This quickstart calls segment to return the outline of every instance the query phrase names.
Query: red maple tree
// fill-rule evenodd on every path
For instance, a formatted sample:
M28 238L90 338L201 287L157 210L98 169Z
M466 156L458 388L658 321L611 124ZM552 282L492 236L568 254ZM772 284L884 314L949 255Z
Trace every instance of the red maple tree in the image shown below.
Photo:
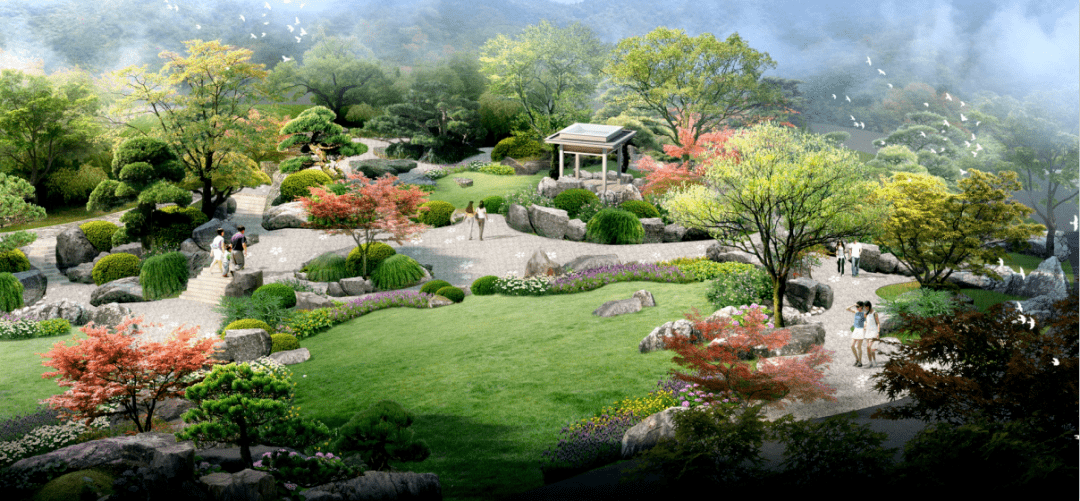
M402 244L402 240L427 229L427 225L412 222L409 218L416 215L419 205L426 202L425 193L415 186L403 187L393 186L397 176L381 176L373 182L362 174L350 174L347 179L338 182L346 185L348 191L340 196L321 187L308 188L312 196L299 198L309 215L308 228L325 229L328 235L346 234L353 238L363 258L362 276L367 276L367 249L380 233L387 233L398 245Z
M697 340L675 336L666 340L667 347L677 353L672 360L683 367L695 369L695 375L672 371L675 378L700 385L710 395L702 399L707 402L716 401L729 392L735 395L739 404L745 408L761 403L783 409L787 400L813 401L822 398L833 401L835 390L824 383L824 373L816 368L832 361L831 353L817 344L804 356L771 358L765 363L759 358L757 370L751 371L749 362L741 360L740 356L762 348L772 351L780 349L790 341L790 331L786 329L767 331L765 325L766 317L760 310L751 308L743 315L743 321L737 323L730 318L703 319L696 309L686 316L701 334Z
M695 138L694 134L696 119L692 116L687 119L685 124L675 127L680 143L675 145L665 144L663 148L665 154L681 159L681 162L665 163L658 162L650 156L643 156L637 166L638 170L649 172L646 177L647 183L641 190L643 195L661 195L671 189L702 182L704 164L697 161L702 155L708 152L717 157L736 155L736 152L725 147L726 143L733 135L734 131L730 129L706 132ZM684 122L680 116L679 121Z
M64 393L44 400L64 416L89 422L98 417L120 415L133 421L138 432L150 431L156 404L168 398L183 397L187 387L197 382L191 376L214 362L210 359L217 339L205 339L192 342L197 331L194 327L179 327L166 342L138 342L134 336L141 334L142 317L126 319L114 328L90 324L79 329L88 336L71 346L58 341L48 353L38 354L47 360L41 364L58 370L42 374L44 379L57 378L59 386L71 388ZM102 408L119 404L119 409L115 411Z

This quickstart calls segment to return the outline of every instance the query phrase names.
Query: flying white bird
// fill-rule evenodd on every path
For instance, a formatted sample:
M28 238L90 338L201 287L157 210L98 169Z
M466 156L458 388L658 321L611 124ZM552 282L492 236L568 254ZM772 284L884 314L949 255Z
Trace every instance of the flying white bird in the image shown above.
M849 96L845 95L845 99L849 102L851 102L851 100Z
M300 43L302 39L301 37L297 36L293 37L296 38L297 43Z
M265 31L264 33L263 31L261 34L261 37L265 37L266 35Z
M928 108L929 104L925 102L923 103L926 108L927 106Z
M287 25L287 29L288 28L290 32L292 32L294 31L294 27L291 25Z
M300 6L301 9L307 4L305 3L301 3Z
M295 24L299 25L300 23L299 18L297 17L295 17Z
M1074 231L1077 231L1080 226L1080 220L1078 220L1078 216L1074 214L1074 217L1071 223L1074 229Z
M292 60L292 58L283 55L282 58L283 58L283 62L288 62Z
M1018 311L1023 312L1022 305L1023 304L1018 301L1013 301L1016 302Z
M974 133L972 133L971 138L971 140L976 140L976 137Z
M864 122L860 122L860 127L861 129L865 129L865 124Z
M920 135L923 137L927 137L924 131L920 131Z
M980 126L978 125L982 122L980 121L976 121L976 126Z
M852 121L856 121L856 119L852 116L854 115L848 115L850 116Z
M966 106L964 105L966 104L962 101L960 101L961 108L962 107Z
M932 148L928 149L933 153L935 154L938 152L934 149Z
M871 59L868 55L867 59L867 63L868 65L872 65Z
M971 145L969 141L965 141L965 147L970 147Z
M833 99L835 100L837 97L835 94L832 94Z
M272 9L271 5L267 2L263 4L266 9L272 10Z
M302 36L306 36L307 34L307 33L302 27L300 30L300 35Z
M1019 272L1021 277L1021 279L1025 279L1025 274L1023 268L1021 267Z
M1034 318L1033 317L1029 317L1030 322L1031 326L1030 328L1033 329L1035 328L1036 322Z
M967 171L963 170L964 169L959 169L961 175L963 176L967 174Z
M976 151L982 151L983 149L979 143L976 143Z
M951 96L946 92L945 94L946 98L948 101L952 101L953 100Z
M977 151L972 151L974 152L970 152L973 154L973 158L977 157Z
M251 38L257 39L258 37L253 33L251 33Z
M201 31L201 25L197 24L195 25L196 27L196 29L200 29Z
M950 125L947 120L943 120L943 122L946 127L950 126Z
M960 114L961 120L962 122L967 120L966 115L965 117L962 113Z
M1058 365L1060 364L1059 360L1055 357L1054 359L1053 357L1053 365L1057 366Z
M269 21L267 21L262 24L267 25L269 24Z
M889 88L893 88L893 84L889 83L887 84Z
M239 15L240 18L242 22L246 22L246 20L244 16L243 15Z
M1011 323L1015 324L1018 323L1023 324L1027 323L1027 318L1026 316L1021 314L1022 315L1018 315L1018 318Z
M877 70L881 75L885 76L886 74L883 70L879 69Z

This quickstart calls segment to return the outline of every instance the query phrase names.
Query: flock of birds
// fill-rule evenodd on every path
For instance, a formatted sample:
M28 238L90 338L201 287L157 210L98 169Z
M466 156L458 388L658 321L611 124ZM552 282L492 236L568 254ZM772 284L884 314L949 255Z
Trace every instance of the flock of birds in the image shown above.
M293 35L297 43L301 43L308 32L301 26L301 22L298 16L294 16L294 24L285 24L285 26L291 34L296 32L299 29L298 35ZM181 12L179 5L168 0L164 0L167 9L177 12ZM269 26L272 22L268 20L254 20L250 22L257 27L261 21L261 26ZM254 32L250 32L251 39L259 39L267 36L266 32L260 31L261 35L258 35ZM249 22L244 14L240 14L239 19L246 26ZM272 11L272 5L268 2L264 2L264 7L266 11ZM288 62L294 59L286 55L282 55L283 62ZM267 18L268 12L264 12L256 19ZM202 26L199 24L194 24L196 30L201 30ZM283 4L290 4L293 0L283 0ZM306 3L299 3L299 8L303 9Z
M984 149L977 141L977 137L975 133L971 133L971 139L964 141L965 146L973 156L973 158L977 158L978 153ZM865 123L856 119L853 115L849 115L853 123L853 128L865 129ZM932 153L936 154L945 153L945 147L939 151L932 147L927 149ZM967 116L962 112L959 114L961 122L968 122ZM884 78L887 74L882 68L877 68L877 73ZM946 101L954 101L953 97L946 91L944 94ZM946 118L941 125L946 128L953 127ZM868 55L865 62L873 68L872 60ZM849 103L853 102L847 94L843 97ZM923 105L928 109L930 108L930 103L924 101ZM885 82L890 89L894 88L893 83ZM961 108L966 107L966 102L959 101ZM976 119L975 126L977 127L982 123ZM838 99L837 94L831 94L834 100ZM919 132L922 137L927 137L925 132ZM967 171L961 170L961 175L965 175ZM946 130L941 128L940 133L944 134ZM884 141L881 146L885 146ZM947 136L944 140L948 141Z

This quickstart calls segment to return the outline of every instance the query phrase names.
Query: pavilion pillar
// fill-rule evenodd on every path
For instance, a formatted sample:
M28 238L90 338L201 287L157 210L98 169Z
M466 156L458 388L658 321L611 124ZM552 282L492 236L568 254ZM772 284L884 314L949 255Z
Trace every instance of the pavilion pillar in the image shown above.
M559 173L560 179L563 175L564 169L564 148L562 144L560 144L558 150L559 148Z
M607 183L607 155L603 153L602 158L603 184L603 192L606 197L607 189L606 187Z

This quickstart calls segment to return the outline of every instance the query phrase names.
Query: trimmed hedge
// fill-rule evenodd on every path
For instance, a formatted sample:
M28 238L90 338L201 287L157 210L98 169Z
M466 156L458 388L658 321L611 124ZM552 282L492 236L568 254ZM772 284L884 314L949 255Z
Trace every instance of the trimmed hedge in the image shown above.
M141 268L141 264L139 258L133 254L125 253L117 253L108 255L99 260L94 266L92 270L92 276L96 285L101 285L108 282L123 278L140 276Z
M498 163L508 156L515 159L520 159L540 156L543 150L543 144L524 136L510 136L498 142L491 152L491 160Z
M300 197L311 195L308 188L326 185L332 182L330 176L318 169L306 169L289 175L283 180L280 186L280 196L287 202L291 202Z
M373 271L371 279L376 288L383 291L399 289L410 286L423 278L424 274L423 267L416 261L407 255L396 254L381 262Z
M421 223L434 227L440 227L450 225L455 208L451 203L445 201L435 200L420 205L418 218Z
M157 225L151 233L151 237L155 245L169 247L178 247L184 241L192 237L193 230L210 219L195 206L190 206L183 208L174 205L165 207L157 211L155 216L161 224Z
M600 201L598 196L587 189L574 188L563 191L554 198L553 203L556 208L567 211L569 218L575 218L583 205Z
M657 218L661 217L659 210L652 204L644 201L634 200L629 200L622 202L619 206L619 208L635 214L639 219L644 218Z
M291 334L283 333L271 334L272 346L271 353L294 350L300 347L299 342L296 337Z
M112 247L112 235L116 232L119 227L114 223L107 221L90 221L79 226L90 243L100 252L109 252Z
M394 248L387 244L382 242L373 242L369 244L362 244L367 251L368 267L368 276L380 262L389 257L396 254ZM360 252L361 247L354 247L350 252L346 260L346 268L351 278L361 276L363 264L363 257Z
M259 295L268 295L280 298L282 300L281 304L283 308L290 308L296 305L296 295L294 290L287 285L279 283L268 283L258 288L253 292L252 297Z
M224 339L226 331L230 330L251 329L262 329L272 335L276 332L266 322L256 319L241 319L233 322L224 327L221 334L221 338Z
M474 280L470 287L471 292L475 295L491 295L495 294L495 287L498 277L493 275L487 275Z
M426 283L421 287L420 292L425 293L432 294L436 294L438 290L453 285L448 282L444 280L433 280Z
M456 287L452 286L447 286L437 290L435 294L446 298L456 303L462 302L465 296L464 292L460 289Z
M485 209L488 214L497 214L505 203L505 199L503 197L495 195L496 196L491 196L484 199L482 201L485 205Z
M0 272L17 273L30 270L31 266L29 260L21 250L16 248L6 252L0 253Z

